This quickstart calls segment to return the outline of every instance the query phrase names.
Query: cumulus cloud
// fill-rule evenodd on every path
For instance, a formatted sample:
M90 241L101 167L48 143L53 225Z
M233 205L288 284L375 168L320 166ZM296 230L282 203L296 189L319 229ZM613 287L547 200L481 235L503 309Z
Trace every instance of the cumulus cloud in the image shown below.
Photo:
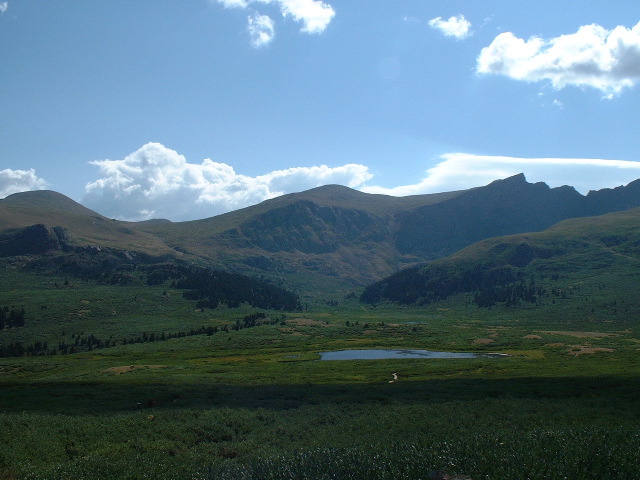
M19 170L5 169L0 171L0 198L4 198L9 195L21 192L43 189L47 187L47 182L43 179L38 177L34 169L24 170Z
M315 34L322 33L327 27L335 15L335 11L332 6L319 0L210 0L229 8L255 9L258 4L274 4L278 6L283 17L291 17L294 21L302 23L301 32ZM272 18L255 11L249 18L249 32L254 46L261 46L271 41L274 35L274 24Z
M273 21L268 15L261 15L256 13L248 18L248 29L251 39L253 47L261 47L269 44L272 40L275 34Z
M322 166L300 167L274 171L255 177L238 174L230 165L206 159L199 164L189 163L184 156L158 143L149 143L120 160L99 160L90 162L100 170L100 179L86 184L83 204L107 216L127 220L143 220L153 218L167 218L171 220L184 220L204 218L251 205L283 194L304 190L325 184L336 183L356 188L361 186L372 177L366 166L355 164L348 164L337 167Z
M549 80L554 88L561 89L568 85L597 88L608 98L618 95L625 88L633 87L640 78L640 22L631 29L621 26L609 30L594 24L580 27L576 33L561 36L547 40L535 36L527 40L516 37L512 32L506 32L498 35L489 46L483 49L477 59L477 72L481 74L494 74L503 75L513 79L531 82Z
M8 2L4 1L6 2L0 2L0 13L5 13L8 9Z
M277 0L278 3L284 16L290 16L296 21L303 23L302 31L308 33L320 33L324 31L335 15L335 11L330 5L320 1L314 0Z
M446 36L453 37L459 40L467 37L470 33L471 23L461 14L459 15L450 17L449 19L445 20L441 17L434 18L429 21L429 25L433 28L441 31Z
M442 155L439 162L427 170L423 179L413 184L389 188L367 184L374 178L367 167L359 164L347 164L336 167L325 166L295 167L253 176L238 174L231 165L206 159L199 163L189 163L184 156L158 143L148 143L121 160L99 160L92 162L100 170L100 178L86 185L83 204L109 217L134 221L156 218L165 218L176 221L205 218L248 206L288 193L297 192L328 184L341 184L364 192L400 196L461 190L485 185L497 179L508 177L523 172L529 182L544 182L553 187L569 184L585 195L590 190L616 187L640 178L640 162L621 160L573 158L529 158L452 153ZM14 175L31 178L31 187L13 191L41 188L45 183L36 177L33 170ZM3 181L9 174L4 171L0 173L0 193L7 182Z
M461 190L485 185L496 179L504 178L523 172L529 182L544 182L552 187L570 185L583 194L593 189L610 188L625 184L640 178L640 162L620 160L568 158L523 158L504 156L488 156L460 153L450 153L441 156L441 161L427 171L425 178L418 183L390 188L367 186L360 189L366 192L400 196Z

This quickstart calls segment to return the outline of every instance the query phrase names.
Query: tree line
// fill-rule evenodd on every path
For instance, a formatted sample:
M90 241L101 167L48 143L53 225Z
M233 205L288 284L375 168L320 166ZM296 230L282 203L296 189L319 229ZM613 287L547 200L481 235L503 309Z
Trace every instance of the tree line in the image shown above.
M402 304L416 304L425 305L441 301L452 295L461 293L482 292L477 298L479 306L494 288L522 282L523 278L522 273L510 267L487 268L480 264L462 263L452 265L435 263L424 266L405 269L383 280L368 286L361 295L360 300L365 303L376 303L382 301L389 301Z
M25 312L24 308L16 309L5 306L0 308L0 330L7 328L12 328L23 327L25 324Z
M497 304L509 306L517 306L523 303L539 303L542 297L550 295L566 298L567 291L556 287L549 291L542 285L536 283L534 277L510 266L487 268L481 264L461 263L455 264L435 264L403 270L366 288L359 299L363 302L372 304L383 301L389 301L401 304L413 304L426 305L443 300L450 296L462 293L469 294L471 303L483 308L489 308Z
M226 305L231 308L236 308L245 303L257 308L292 311L301 309L298 295L285 289L269 283L263 280L229 272L200 269L191 269L187 274L175 282L175 287L184 290L183 296L189 300L196 300L196 308L209 308L214 309L221 305Z
M144 332L136 337L116 339L114 337L100 338L92 334L84 336L78 335L72 337L73 341L68 342L62 341L53 346L45 341L37 341L31 344L25 345L21 342L11 342L5 345L0 345L0 358L7 357L61 355L77 353L124 345L155 342L198 335L206 335L210 336L219 333L233 331L265 325L273 325L284 321L284 317L278 319L269 317L263 312L257 312L245 316L231 324L224 324L220 326L203 326L185 331L156 333L152 332Z

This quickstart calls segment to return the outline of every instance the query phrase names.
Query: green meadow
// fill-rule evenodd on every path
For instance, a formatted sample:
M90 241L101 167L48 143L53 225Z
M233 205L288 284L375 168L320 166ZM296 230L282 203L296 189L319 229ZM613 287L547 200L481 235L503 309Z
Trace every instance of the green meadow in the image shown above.
M123 285L107 285L71 277L40 276L6 268L0 280L0 306L25 309L25 326L0 330L0 345L46 343L48 351L28 356L0 358L0 479L413 479L448 478L494 479L638 479L640 450L639 306L633 287L601 274L575 284L571 278L546 279L549 292L555 287L562 292L519 307L477 308L463 294L428 306L361 305L348 290L327 299L320 293L309 298L305 309L298 312L264 311L244 305L239 308L198 309L170 284L148 286L141 281ZM320 351L369 348L408 349L509 354L501 358L320 361ZM245 327L244 319L258 313L259 323ZM53 351L66 344L68 354Z

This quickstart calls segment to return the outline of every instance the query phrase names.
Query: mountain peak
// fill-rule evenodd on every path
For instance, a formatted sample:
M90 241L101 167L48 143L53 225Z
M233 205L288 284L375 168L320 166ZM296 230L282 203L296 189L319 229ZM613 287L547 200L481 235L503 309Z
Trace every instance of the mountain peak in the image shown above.
M51 210L79 215L90 215L98 217L102 216L68 197L60 193L50 190L35 190L16 193L8 196L4 199L0 199L0 206L3 206L15 208L30 209L34 208Z
M531 185L526 179L524 173L518 173L518 174L502 179L495 180L488 184L487 187L494 186L518 186Z
M502 180L502 182L517 183L528 183L524 174L524 173L521 172L510 177L508 177Z

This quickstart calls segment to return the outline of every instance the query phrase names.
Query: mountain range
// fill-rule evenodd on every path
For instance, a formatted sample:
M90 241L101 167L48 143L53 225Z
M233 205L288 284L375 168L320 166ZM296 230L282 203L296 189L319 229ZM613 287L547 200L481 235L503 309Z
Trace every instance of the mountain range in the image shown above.
M14 194L0 201L0 257L43 255L47 258L81 253L87 255L108 253L122 262L181 262L270 278L301 290L370 284L400 270L450 255L482 240L500 236L542 231L563 220L578 217L591 217L640 207L640 179L624 186L581 194L569 186L551 188L543 183L530 183L520 174L482 187L446 193L396 197L363 193L343 186L329 185L275 198L250 207L205 219L186 222L159 220L128 222L109 219L56 192L36 191Z

